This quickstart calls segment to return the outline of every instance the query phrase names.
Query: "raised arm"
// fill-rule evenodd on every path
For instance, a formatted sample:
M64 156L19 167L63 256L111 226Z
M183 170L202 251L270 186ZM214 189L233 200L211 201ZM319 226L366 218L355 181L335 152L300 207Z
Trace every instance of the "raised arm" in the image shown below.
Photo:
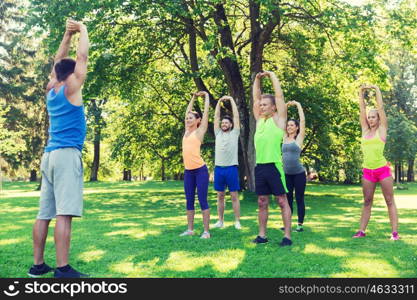
M277 124L280 128L284 130L286 129L287 113L286 105L284 100L284 96L282 91L280 83L275 73L268 71L266 71L267 76L270 78L274 89L275 98L275 102L278 112L278 124Z
M300 147L301 149L305 136L305 117L304 112L302 106L299 102L295 101L293 101L294 103L297 107L299 116L300 124L299 130L300 130L299 134L297 136L296 141L297 143Z
M220 118L220 113L221 103L223 99L224 98L220 98L217 103L216 107L215 107L214 124L214 130L215 132L220 129L220 124L219 126Z
M255 120L258 120L260 116L260 111L261 91L261 78L265 75L261 72L257 74L256 74L252 89L253 97L253 113Z
M369 128L369 125L367 120L366 111L366 107L364 99L364 92L366 88L365 85L361 85L359 91L359 99L360 117L360 122L363 134L366 130L370 129Z
M54 58L54 61L50 75L50 80L47 86L47 91L49 91L57 81L55 71L55 64L62 59L68 56L70 48L71 42L72 37L75 32L76 31L70 31L68 27L68 23L69 21L68 19L67 24L66 30L65 32L62 40L56 54Z
M88 31L85 25L79 22L74 21L70 20L67 27L71 30L79 31L80 34L79 39L77 50L76 64L75 66L74 73L69 76L67 81L68 89L68 94L77 93L80 89L86 79L89 45Z
M233 117L234 129L240 130L240 118L238 109L236 104L233 98L231 96L230 98L230 102L232 107Z
M234 97L228 96L223 96L219 101L229 100L231 104L233 116L233 120L234 128L239 130L240 128L240 121L239 112L236 104L233 98Z
M202 91L196 94L199 96L205 97L204 108L204 110L202 118L201 123L197 130L197 134L202 142L204 138L204 136L208 128L209 109L210 103L209 95L206 91Z
M273 87L275 96L276 106L278 110L278 113L280 117L285 117L286 119L286 105L284 100L284 96L282 91L280 83L275 73L268 71L264 73L267 73L271 80Z
M66 30L64 34L64 35L54 59L54 63L55 63L64 58L68 56L70 48L72 36L76 31L72 28L69 27L70 22L72 22L71 20L67 20L66 25Z
M187 117L189 112L191 112L193 110L194 102L195 102L196 94L194 93L193 92L192 97L187 107L185 114L185 121Z
M384 108L382 94L378 86L374 85L369 86L374 89L375 89L376 95L377 108L378 110L380 122L380 127L381 125L387 129L388 127L388 123L386 115Z

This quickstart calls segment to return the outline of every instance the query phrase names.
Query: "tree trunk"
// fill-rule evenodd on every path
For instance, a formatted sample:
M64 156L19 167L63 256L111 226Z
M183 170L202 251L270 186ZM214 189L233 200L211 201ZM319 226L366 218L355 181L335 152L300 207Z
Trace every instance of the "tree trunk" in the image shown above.
M415 181L414 170L414 158L413 160L409 160L408 163L407 178L407 182L413 182Z
M37 171L35 170L31 170L30 175L30 182L33 182L37 181Z
M233 36L229 26L225 10L223 4L217 4L213 16L219 32L221 47L226 48L235 56L230 58L229 56L218 58L217 62L222 70L231 96L234 98L238 107L240 117L241 127L240 144L242 148L239 158L240 170L242 179L246 177L249 190L254 190L254 181L253 170L254 164L250 165L250 159L248 158L253 150L249 149L249 139L250 131L249 113L247 107L246 95L240 69L238 64L234 47ZM196 42L196 32L194 21L189 18L184 18L187 25L187 31L189 35L189 58L191 70L195 74L199 72ZM208 91L204 83L199 76L193 78L196 85L199 90L204 90ZM204 41L208 38L205 34L204 29L197 32ZM212 56L217 58L218 50L215 46L211 51ZM215 107L216 103L210 93L210 98L211 106ZM245 185L245 181L241 180L243 188ZM208 132L212 131L211 125ZM183 9L187 9L185 5Z
M161 160L161 177L162 181L166 181L165 170L165 160L163 157Z
M44 139L44 143L45 147L48 143L49 137L49 116L46 105L45 105L43 110L44 116L44 124L43 128L45 140ZM41 176L39 185L38 186L36 190L39 191L41 190L42 184L42 175L40 170L40 172Z
M232 34L229 25L225 26L222 24L228 24L225 12L222 5L218 5L216 10L215 19L221 35L221 41L222 47L226 47L230 49L235 58L227 57L218 60L218 62L223 71L229 91L236 102L238 108L241 127L240 138L240 145L241 151L239 151L240 178L242 184L242 188L246 188L251 191L255 191L254 176L254 149L250 141L251 136L253 137L254 131L254 127L251 127L250 115L246 99L246 95L240 68L237 60L233 42Z
M403 182L403 164L401 161L399 164L399 181L402 182Z
M101 136L100 131L98 131L95 133L94 142L94 156L92 165L91 170L90 182L96 181L98 181L98 173L100 161L100 140Z
M131 181L131 170L124 169L123 172L123 181Z
M143 181L143 165L141 165L139 169L139 181Z
M218 1L212 15L220 37L219 41L222 48L226 50L228 55L217 56L220 52L216 45L211 51L211 55L217 58L217 61L224 75L225 80L231 95L235 100L239 111L241 126L240 143L241 149L239 158L242 186L246 183L249 190L255 191L254 171L255 161L254 136L256 124L252 114L252 110L253 100L251 96L247 99L246 92L243 81L240 68L236 54L233 36L227 17L226 11L222 3ZM251 48L250 57L250 72L252 80L256 73L262 71L263 51L265 46L270 40L272 32L280 22L280 9L278 6L271 11L270 21L262 28L260 21L260 2L255 0L250 0L249 4L251 28L250 35ZM197 32L203 40L207 41L208 37L205 33L203 26L200 26L198 31L194 28L198 25L190 18L184 18L189 36L189 60L192 72L197 75L199 73L196 40ZM206 86L200 77L196 76L194 79L195 83L199 90L207 90ZM211 105L214 107L216 103L210 94ZM187 5L183 5L184 10L188 10ZM246 182L242 179L246 178Z
M89 102L88 113L88 117L93 124L93 131L94 137L93 141L94 145L94 156L91 171L90 181L98 181L98 174L100 162L100 150L101 132L102 128L104 128L106 124L103 118L102 114L104 106L108 99L97 100L92 98Z
M256 129L256 122L254 118L252 109L253 105L252 88L253 87L252 83L257 73L262 71L263 57L263 51L265 46L269 41L273 30L279 23L279 18L276 17L279 13L279 7L275 8L271 13L273 16L267 24L262 29L260 21L260 2L253 0L249 0L250 22L250 29L251 27L250 36L251 41L250 60L250 68L251 84L249 102L249 106L246 110L248 118L244 120L247 130L241 133L241 140L244 150L247 155L246 173L249 174L248 179L249 190L254 191L255 189L255 183L254 170L256 161L254 142L254 136Z
M399 164L397 161L395 164L395 180L397 185L399 184L400 180L400 169Z

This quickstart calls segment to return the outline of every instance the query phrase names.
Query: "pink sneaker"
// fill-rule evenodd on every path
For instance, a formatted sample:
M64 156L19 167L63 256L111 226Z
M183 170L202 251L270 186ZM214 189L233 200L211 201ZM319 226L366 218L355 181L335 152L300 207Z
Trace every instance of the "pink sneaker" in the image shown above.
M354 238L361 238L366 236L365 232L359 230L353 237Z
M391 240L399 240L400 238L398 232L392 232Z

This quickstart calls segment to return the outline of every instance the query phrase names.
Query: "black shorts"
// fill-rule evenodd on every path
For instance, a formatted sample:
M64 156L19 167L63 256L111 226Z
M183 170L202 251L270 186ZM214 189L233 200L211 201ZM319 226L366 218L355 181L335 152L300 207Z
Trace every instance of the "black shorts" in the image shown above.
M270 195L272 194L276 196L286 194L287 190L285 184L285 179L283 179L283 174L281 174L274 163L269 163L265 164L258 164L255 168L255 189L257 195Z

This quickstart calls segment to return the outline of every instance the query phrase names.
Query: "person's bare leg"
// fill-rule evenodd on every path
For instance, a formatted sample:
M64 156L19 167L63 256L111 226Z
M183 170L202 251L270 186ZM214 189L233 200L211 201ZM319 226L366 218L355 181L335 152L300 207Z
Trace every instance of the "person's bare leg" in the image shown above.
M281 213L285 231L284 232L284 237L291 239L291 215L292 217L291 210L287 198L285 194L281 195L276 196L276 198L277 202L281 209Z
M259 232L259 236L261 237L265 237L266 235L266 230L268 218L268 217L269 195L260 195L262 196L258 196L258 207L259 211L258 212Z
M366 229L371 215L371 211L376 184L376 183L370 181L363 178L362 183L364 200L364 204L360 221L360 231L365 232Z
M37 219L34 224L33 229L33 242L34 260L34 264L37 265L44 263L44 252L46 240L48 233L49 224L51 220L45 220Z
M71 235L71 228L72 216L60 215L56 217L55 234L54 233L56 252L57 267L62 267L68 264Z
M193 231L194 225L194 219L195 211L193 210L187 210L187 217L188 229L189 231Z
M206 209L202 211L203 218L204 230L205 232L209 232L210 215L210 209Z
M217 205L218 216L218 220L223 223L224 223L224 219L225 201L225 193L224 191L222 192L217 192L218 198L218 202L217 200L218 206Z
M238 222L240 222L240 203L238 193L237 191L233 191L235 192L230 192L231 196L233 209L235 217L235 221Z
M392 232L398 232L398 214L396 205L394 200L393 189L393 179L392 177L388 177L386 178L380 182L381 186L381 189L385 199L387 206L391 225L392 229Z

